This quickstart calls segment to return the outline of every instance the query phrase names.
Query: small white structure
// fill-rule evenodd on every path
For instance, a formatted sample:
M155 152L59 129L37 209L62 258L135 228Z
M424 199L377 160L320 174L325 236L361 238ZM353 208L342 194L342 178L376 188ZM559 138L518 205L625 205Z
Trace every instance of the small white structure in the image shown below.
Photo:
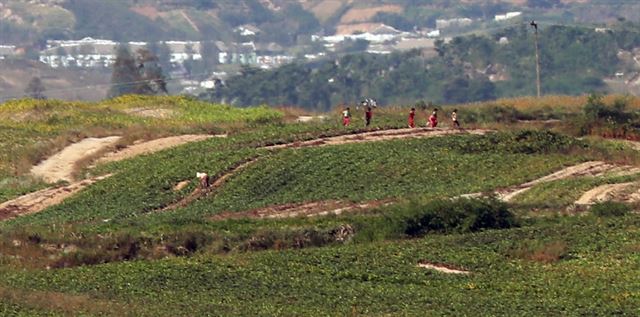
M242 25L235 28L234 31L242 36L254 36L261 32L261 30L257 27L251 24L244 24L246 25Z
M441 33L439 29L437 29L435 30L430 31L427 33L427 37L431 38L435 38L440 37Z
M335 44L340 43L346 40L365 40L373 44L381 44L389 41L393 41L407 35L409 33L400 31L390 26L384 24L380 24L370 29L367 32L355 34L338 34L322 37L322 41L326 42L325 47L331 49L335 47Z
M473 20L469 18L453 18L451 19L436 19L436 28L439 29L445 29L451 27L459 27L466 26L472 24Z
M16 55L16 47L13 45L0 45L0 60L3 60L8 57Z
M506 14L500 15L495 15L495 21L499 22L501 21L505 21L522 15L522 12L518 11L513 11L515 12L507 12Z

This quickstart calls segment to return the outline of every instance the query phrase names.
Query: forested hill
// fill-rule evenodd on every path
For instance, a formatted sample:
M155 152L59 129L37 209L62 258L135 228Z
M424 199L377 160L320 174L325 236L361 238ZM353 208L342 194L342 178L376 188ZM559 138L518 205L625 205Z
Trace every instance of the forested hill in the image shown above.
M423 99L439 103L457 103L486 100L498 97L529 95L535 95L535 65L533 31L524 26L505 30L490 36L472 36L458 37L446 44L437 42L438 57L426 59L417 51L384 55L361 54L344 56L338 60L312 64L293 64L269 71L245 67L240 75L230 78L223 88L201 97L243 106L263 104L282 105L297 105L316 110L327 110L333 105L345 102L354 103L365 97L375 98L383 104L411 103ZM540 30L539 38L542 85L542 91L546 94L577 94L607 90L602 78L612 77L617 71L626 67L624 60L618 57L618 53L630 50L640 45L640 32L628 29L620 29L597 33L594 29L556 26L548 26Z

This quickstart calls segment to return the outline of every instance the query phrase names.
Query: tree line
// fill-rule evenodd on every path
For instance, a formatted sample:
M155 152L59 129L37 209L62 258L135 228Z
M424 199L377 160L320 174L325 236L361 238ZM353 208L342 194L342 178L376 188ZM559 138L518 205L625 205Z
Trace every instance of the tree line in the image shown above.
M338 59L304 64L294 63L271 70L263 70L244 66L238 75L229 78L223 86L200 96L204 99L244 106L264 104L275 105L294 105L315 110L328 110L334 105L342 103L356 103L364 97L376 98L381 104L392 104L412 103L418 100L426 100L438 103L459 103L488 100L497 98L535 94L535 63L532 31L525 25L504 30L490 36L473 35L455 38L449 42L437 41L435 49L438 57L426 58L420 51L396 52L388 55L358 54L347 55ZM572 95L605 90L603 78L611 76L625 65L617 56L618 50L629 50L640 45L640 34L636 28L623 28L606 32L596 32L592 29L557 26L541 28L540 35L541 64L543 83L543 93Z

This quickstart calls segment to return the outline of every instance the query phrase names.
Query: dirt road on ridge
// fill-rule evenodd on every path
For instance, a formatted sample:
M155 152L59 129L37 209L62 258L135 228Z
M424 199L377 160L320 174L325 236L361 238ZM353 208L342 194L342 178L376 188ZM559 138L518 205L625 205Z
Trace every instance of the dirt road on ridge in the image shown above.
M68 146L60 152L56 154L32 168L32 173L48 182L55 182L61 180L72 181L72 173L77 163L115 145L122 137L116 136L102 138L88 138ZM52 187L24 195L9 201L0 204L0 221L24 215L38 212L48 207L59 204L64 200L88 186L111 175L111 174L71 183L65 186ZM199 141L214 137L226 137L226 135L180 135L136 143L119 151L109 152L97 162L103 163L122 160L140 155L154 152L191 142Z
M73 178L72 176L76 163L85 158L91 156L116 144L122 138L119 136L112 136L103 138L86 138L79 142L70 145L61 151L38 164L31 169L31 173L36 177L40 177L45 181L49 183L54 183L61 180L72 182Z

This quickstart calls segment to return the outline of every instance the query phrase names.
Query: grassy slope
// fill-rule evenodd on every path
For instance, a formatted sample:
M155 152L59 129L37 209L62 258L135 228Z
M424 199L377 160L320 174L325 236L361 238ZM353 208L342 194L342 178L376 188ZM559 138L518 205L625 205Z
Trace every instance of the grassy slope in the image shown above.
M576 314L609 315L616 313L636 315L640 299L637 276L640 218L636 215L615 219L588 218L532 220L523 228L472 234L432 235L416 240L357 241L346 245L301 250L237 253L219 256L204 252L194 257L149 261L145 260L49 271L16 269L0 260L0 287L57 292L91 297L130 306L135 315L323 315L361 314L366 315L494 315L517 311L523 315ZM74 223L76 227L62 226L68 235L90 238L98 233L123 231L157 238L178 230L199 230L214 235L250 235L261 230L324 227L367 220L366 216L274 221L233 221L210 224L202 215L227 210L240 210L277 203L333 198L360 200L402 196L446 196L515 184L541 176L561 166L590 157L590 149L574 153L575 142L543 133L498 134L489 136L461 136L418 140L336 146L315 149L283 150L271 154L255 147L346 132L331 124L309 125L263 126L226 139L214 139L102 167L95 173L120 172L61 205L35 215L0 224L2 233L42 230L57 233L61 228L52 224ZM232 178L218 194L185 209L160 214L148 212L190 192L194 185L176 194L170 188L180 180L193 178L195 171L205 170L214 175L245 159L257 155L263 157L254 166ZM414 267L419 259L442 262L474 271L470 277L442 275ZM20 307L5 303L5 309L48 308L45 298L41 304L18 300Z
M282 112L266 108L239 109L227 106L210 104L181 97L160 97L126 96L94 104L53 101L43 101L23 100L10 102L0 105L0 201L4 201L19 194L40 188L44 185L36 181L22 180L14 177L28 171L32 164L73 142L90 136L123 135L132 141L136 138L145 138L175 134L201 132L216 133L257 123L276 122L282 120ZM149 118L126 113L136 109L159 109L172 111L173 115L167 118Z
M234 177L212 198L201 200L183 210L165 214L156 213L144 218L146 223L154 218L171 223L178 218L199 222L203 215L229 210L238 211L275 204L332 199L348 199L356 201L390 198L408 198L416 195L439 196L452 196L514 185L542 176L583 158L555 153L543 154L549 140L517 140L525 134L499 134L491 136L465 136L412 140L402 140L317 148L283 150L270 155L265 150L246 148L236 138L211 140L185 146L120 164L120 172L59 205L37 214L20 218L0 226L13 226L106 220L128 222L130 218L140 216L161 208L193 189L194 185L179 193L173 192L172 187L183 179L193 179L195 171L206 171L213 175L220 175L234 165L253 157L264 156L257 163Z

